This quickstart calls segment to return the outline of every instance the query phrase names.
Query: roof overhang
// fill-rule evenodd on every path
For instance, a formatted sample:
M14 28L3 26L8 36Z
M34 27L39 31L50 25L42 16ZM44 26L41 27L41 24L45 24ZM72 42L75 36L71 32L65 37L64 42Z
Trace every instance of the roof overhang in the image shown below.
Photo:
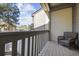
M73 3L50 3L48 4L50 8L50 11L54 11L66 8L71 7L75 4Z
M41 6L45 12L49 12L50 10L48 3L41 3L40 2Z

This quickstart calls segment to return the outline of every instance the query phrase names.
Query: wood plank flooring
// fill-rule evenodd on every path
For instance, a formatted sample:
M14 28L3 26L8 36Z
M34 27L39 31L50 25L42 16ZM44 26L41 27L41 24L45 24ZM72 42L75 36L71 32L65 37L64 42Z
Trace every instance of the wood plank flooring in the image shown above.
M74 50L76 49L70 49L66 47L62 46L55 42L49 41L47 43L40 53L39 56L79 56L79 49Z

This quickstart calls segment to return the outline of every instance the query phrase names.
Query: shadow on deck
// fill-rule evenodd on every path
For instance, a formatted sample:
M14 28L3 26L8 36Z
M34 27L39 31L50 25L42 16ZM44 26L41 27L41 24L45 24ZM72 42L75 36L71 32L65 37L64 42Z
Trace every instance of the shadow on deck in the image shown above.
M75 49L70 49L66 47L60 45L55 42L49 41L47 43L42 50L39 55L40 56L79 56L79 49L73 50Z

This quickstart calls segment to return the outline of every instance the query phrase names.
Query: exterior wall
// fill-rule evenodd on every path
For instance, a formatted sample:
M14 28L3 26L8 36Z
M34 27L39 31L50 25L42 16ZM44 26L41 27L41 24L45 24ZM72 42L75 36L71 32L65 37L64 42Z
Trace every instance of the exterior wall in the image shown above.
M72 8L65 8L67 9L56 10L58 11L51 12L51 39L55 41L57 41L57 37L60 36L62 36L64 32L68 31L72 31Z
M34 15L33 20L34 24L34 28L37 30L45 30L49 29L49 20L48 16L42 8L41 10L40 10L36 13Z

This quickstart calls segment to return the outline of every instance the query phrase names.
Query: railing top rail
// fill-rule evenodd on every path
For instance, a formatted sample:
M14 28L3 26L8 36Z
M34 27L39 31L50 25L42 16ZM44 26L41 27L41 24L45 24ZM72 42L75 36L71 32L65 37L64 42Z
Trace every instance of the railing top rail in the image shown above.
M38 33L49 32L49 30L33 30L31 31L20 31L8 32L0 32L0 36L5 35L16 34L29 33L27 34L31 33L35 33L34 34Z
M5 41L14 40L24 38L31 36L38 35L44 33L49 32L49 30L33 30L31 31L22 31L10 32L0 32L0 40Z

